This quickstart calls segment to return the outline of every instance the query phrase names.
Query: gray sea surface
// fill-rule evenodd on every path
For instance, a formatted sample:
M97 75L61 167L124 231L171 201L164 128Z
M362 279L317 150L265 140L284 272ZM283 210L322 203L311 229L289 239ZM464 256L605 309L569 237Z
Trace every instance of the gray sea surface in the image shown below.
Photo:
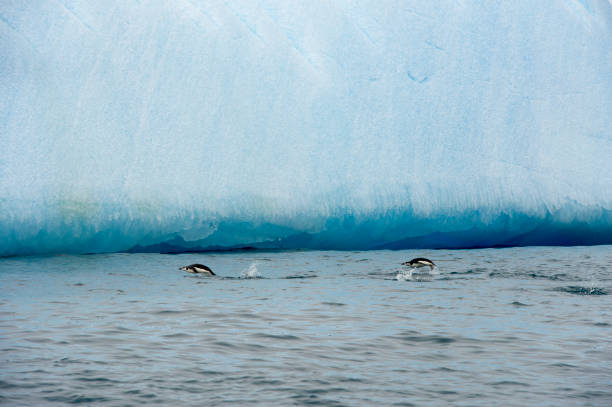
M133 406L159 404L171 406L492 406L612 406L612 246L594 247L538 247L501 249L340 252L328 251L246 252L219 254L111 254L0 258L0 404L10 406L60 406L74 404L97 406ZM438 265L432 274L409 270L399 264L414 257L428 257ZM217 273L215 277L187 274L177 268L190 263L205 263Z

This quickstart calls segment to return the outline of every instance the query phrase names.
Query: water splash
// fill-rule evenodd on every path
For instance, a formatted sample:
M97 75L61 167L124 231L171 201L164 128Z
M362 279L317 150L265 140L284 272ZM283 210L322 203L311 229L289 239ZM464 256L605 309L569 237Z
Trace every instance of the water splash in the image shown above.
M440 274L437 268L432 269L416 268L411 268L407 270L402 270L398 272L395 279L398 281L431 281L435 276Z
M563 292L571 294L580 295L607 295L608 291L604 288L597 287L591 286L592 287L574 286L568 286L564 287L557 287L552 290L554 291Z
M254 262L253 263L252 262L248 268L248 269L242 271L241 276L241 278L263 278L260 272L258 271L257 266L258 263Z

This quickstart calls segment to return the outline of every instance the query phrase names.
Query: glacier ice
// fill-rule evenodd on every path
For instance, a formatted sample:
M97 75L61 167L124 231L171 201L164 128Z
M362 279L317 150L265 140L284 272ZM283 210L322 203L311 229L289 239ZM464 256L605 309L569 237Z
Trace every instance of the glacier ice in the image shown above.
M4 0L0 5L0 255L36 253L141 250L165 251L244 246L333 248L339 249L612 243L612 3L607 0L576 0L473 2L458 0L346 0L330 1L228 0L129 1L125 0Z

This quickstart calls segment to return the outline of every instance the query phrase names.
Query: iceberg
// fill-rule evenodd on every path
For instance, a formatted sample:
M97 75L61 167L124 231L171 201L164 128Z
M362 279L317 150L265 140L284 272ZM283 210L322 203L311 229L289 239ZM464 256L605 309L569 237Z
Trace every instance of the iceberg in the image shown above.
M0 255L126 251L199 251L247 247L264 248L374 249L485 247L542 244L612 244L612 3L607 0L578 0L471 2L456 0L314 1L186 0L177 1L69 0L25 2L10 0L0 3Z

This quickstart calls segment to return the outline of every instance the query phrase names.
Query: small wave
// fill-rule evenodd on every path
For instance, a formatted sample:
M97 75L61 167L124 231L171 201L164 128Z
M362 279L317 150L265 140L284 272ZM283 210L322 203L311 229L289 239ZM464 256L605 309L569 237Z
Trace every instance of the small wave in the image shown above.
M298 275L292 275L284 277L286 279L304 279L315 278L318 276L316 275L312 275L300 274Z
M413 342L428 342L441 344L445 344L452 343L456 341L454 338L431 335L432 336L428 336L416 337L417 336L410 337L406 337L402 338L406 341Z
M346 306L346 304L337 302L322 302L321 304L325 305L334 306Z
M443 366L441 367L440 367L433 369L435 371L447 373L452 373L459 372L459 370L454 369Z
M222 376L227 374L227 372L225 372L210 370L201 369L196 371L196 373L197 373L204 376Z
M300 340L300 338L296 336L288 334L282 334L276 335L278 334L271 334L259 333L254 335L255 337L267 339L288 340Z
M33 337L31 338L24 338L25 341L33 343L42 343L40 344L49 343L53 343L53 340L48 338L43 338Z
M493 271L489 273L489 277L494 278L508 278L531 279L540 280L563 281L578 281L579 277L570 274L564 273L546 274L546 273L530 271L518 270L513 271Z
M485 272L488 270L485 268L473 268L463 271L453 271L448 274L454 275L473 274L480 274Z
M100 383L119 383L118 381L104 377L94 377L90 378L86 377L80 377L75 379L75 380L83 382Z
M64 357L64 358L54 361L54 365L58 366L66 364L81 364L85 363L85 362L81 360L71 359L67 357Z
M94 397L82 395L74 395L70 396L49 396L44 398L48 401L72 404L92 404L105 402L111 400L105 397Z
M17 385L12 383L1 380L0 381L0 389L7 389L18 388L21 387Z
M347 383L363 383L366 381L362 379L354 377L341 377L337 379L338 382Z
M502 386L514 386L527 387L531 386L527 383L515 381L507 380L503 381L500 381L489 383L492 386L497 386L495 387Z
M577 367L576 365L560 362L556 363L554 363L549 365L549 366L554 367L568 369L574 369Z
M284 383L284 382L280 380L268 379L257 379L259 380L254 380L252 383L255 385L259 386L270 385L276 385L276 386L285 384Z
M439 390L434 392L441 395L454 395L458 394L458 392L453 390Z
M164 315L179 314L183 314L187 312L188 311L180 310L158 310L160 311L153 312L153 314L158 315Z
M89 289L88 292L106 292L120 294L124 294L125 292L124 290L118 289L97 288L96 288L94 289Z
M413 331L398 335L395 337L405 342L416 343L426 342L440 344L447 344L451 343L456 342L457 339L450 337L443 336L437 335L423 335Z
M519 307L526 307L530 306L530 305L522 303L518 301L515 301L511 303L511 305Z
M571 286L566 286L564 287L557 287L553 289L553 291L564 292L577 295L606 295L609 293L603 288L593 287Z
M220 347L229 348L237 348L237 346L235 344L224 341L215 341L211 343L214 345L216 345Z
M172 334L162 335L163 338L171 339L182 338L188 338L192 337L192 335L184 333L176 333Z

